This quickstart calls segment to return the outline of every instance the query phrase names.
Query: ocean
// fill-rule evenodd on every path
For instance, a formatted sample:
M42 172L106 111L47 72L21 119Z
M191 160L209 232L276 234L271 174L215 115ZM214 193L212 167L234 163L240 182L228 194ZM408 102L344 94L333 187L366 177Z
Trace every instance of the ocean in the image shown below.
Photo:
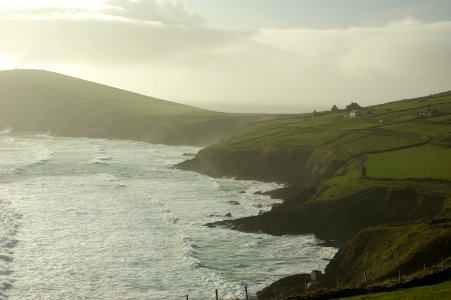
M279 184L237 180L229 178L215 179L196 173L178 170L171 167L195 154L200 148L154 145L136 141L54 137L48 134L16 133L10 130L2 130L0 137L0 299L186 299L187 293L190 299L213 299L217 288L221 299L244 299L244 285L252 293L285 276L325 268L327 260L334 256L336 249L317 246L318 240L312 235L273 236L264 234L243 233L224 228L208 228L204 224L229 218L226 214L231 214L233 218L254 215L270 209L277 200L254 193L279 188Z

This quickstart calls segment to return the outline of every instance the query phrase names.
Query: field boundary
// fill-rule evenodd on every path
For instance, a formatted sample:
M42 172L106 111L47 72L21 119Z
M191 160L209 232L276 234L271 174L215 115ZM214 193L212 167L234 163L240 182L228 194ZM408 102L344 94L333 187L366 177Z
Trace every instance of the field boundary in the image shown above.
M383 286L370 286L367 288L349 288L329 291L314 293L316 294L309 294L302 296L297 296L285 298L291 300L317 300L336 299L355 296L377 293L386 292L390 292L402 289L410 288L433 285L445 282L451 280L451 268L446 268L445 270L436 272L426 275L415 278L407 281L395 284Z

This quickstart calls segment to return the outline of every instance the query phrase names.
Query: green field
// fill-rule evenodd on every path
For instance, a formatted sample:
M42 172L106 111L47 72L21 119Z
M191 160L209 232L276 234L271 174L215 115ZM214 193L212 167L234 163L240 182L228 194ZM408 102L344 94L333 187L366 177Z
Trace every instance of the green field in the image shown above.
M451 149L432 145L425 145L401 150L372 155L368 155L365 163L366 173L369 178L393 178L397 179L410 178L429 178L436 179L451 180Z
M368 113L361 117L351 118L347 112L310 114L285 116L277 116L253 123L223 140L214 146L235 150L260 149L295 149L302 147L328 149L334 152L337 160L346 161L351 168L347 168L338 175L321 181L321 190L316 200L328 200L341 195L347 195L371 186L371 182L361 180L360 167L350 163L354 159L366 157L365 167L368 178L417 179L440 179L451 180L451 168L447 168L451 163L451 121L451 91L431 96L388 103L361 109ZM418 113L426 109L434 109L440 115L429 118L420 118ZM345 174L349 171L353 175ZM403 148L416 147L409 149Z
M435 285L426 286L400 290L391 292L378 293L359 296L349 297L340 299L357 300L369 299L380 300L415 300L428 299L446 300L451 299L451 281L446 282Z
M325 113L319 116L315 116L307 114L296 116L278 117L255 123L243 130L237 132L228 139L228 146L242 148L254 148L262 146L286 147L303 145L316 146L328 146L340 152L345 152L352 156L367 152L387 150L412 144L416 144L429 139L440 139L448 143L446 139L451 138L451 123L447 121L451 114L451 92L430 97L395 102L362 109L371 112L365 117L350 118L346 112L330 114ZM418 112L430 108L439 111L441 116L428 119L418 118Z
M203 150L193 159L184 163L182 168L202 172L211 176L227 176L248 179L259 179L288 183L287 187L275 191L273 196L286 200L266 213L251 217L216 223L248 232L261 232L269 234L296 234L312 233L324 240L346 242L326 268L326 282L333 281L332 289L338 274L342 286L361 287L365 285L363 274L367 271L371 285L391 284L397 281L397 273L402 270L405 281L420 274L425 264L428 272L436 271L438 262L444 257L445 264L449 265L449 223L434 225L437 220L448 220L451 213L451 134L451 92L420 98L400 101L364 108L362 117L351 118L347 112L332 113L326 112L293 116L277 116L254 122L217 143ZM431 295L441 300L449 297L449 283L435 287L426 287L390 293L360 296L380 299L429 299ZM435 109L430 118L419 115L426 109ZM287 283L287 289L297 284ZM425 220L435 220L426 224Z

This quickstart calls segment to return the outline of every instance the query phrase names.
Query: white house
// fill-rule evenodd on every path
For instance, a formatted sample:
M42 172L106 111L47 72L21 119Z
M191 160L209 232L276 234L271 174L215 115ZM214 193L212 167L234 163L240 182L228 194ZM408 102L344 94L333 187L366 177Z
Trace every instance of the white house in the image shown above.
M357 110L353 110L349 113L349 117L353 118L358 117L362 115L361 111Z

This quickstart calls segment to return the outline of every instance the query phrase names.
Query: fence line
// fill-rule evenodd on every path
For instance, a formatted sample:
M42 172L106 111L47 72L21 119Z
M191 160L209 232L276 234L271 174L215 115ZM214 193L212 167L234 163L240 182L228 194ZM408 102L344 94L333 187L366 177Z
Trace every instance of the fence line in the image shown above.
M426 274L427 270L425 262L422 265L422 273L422 277L426 277L426 275L432 275L440 273L445 271L445 260L442 256L440 263L431 266L433 273ZM369 272L364 270L363 274L364 282L365 286L368 291L372 289L370 283ZM397 284L399 285L403 283L402 278L402 273L400 268L398 272ZM275 293L275 298L273 299L279 300L284 298L279 298L280 296L279 292L279 288L280 287L276 286L274 291ZM304 284L305 294L306 298L308 294L308 288L307 279L304 279ZM340 287L339 274L336 274L336 290L340 290L339 287ZM244 286L245 298L247 300L249 300L248 286ZM216 300L219 300L219 294L218 289L215 289L215 294ZM410 273L410 276L414 276L416 274L421 271L417 271ZM391 285L385 285L381 286L378 286L383 288L384 286L388 288ZM439 272L434 272L434 266L436 270L439 267ZM186 300L189 300L189 294L186 295ZM408 278L409 275L404 275L405 278ZM419 278L410 278L414 280ZM252 298L257 300L258 298ZM409 282L410 280L406 281Z

